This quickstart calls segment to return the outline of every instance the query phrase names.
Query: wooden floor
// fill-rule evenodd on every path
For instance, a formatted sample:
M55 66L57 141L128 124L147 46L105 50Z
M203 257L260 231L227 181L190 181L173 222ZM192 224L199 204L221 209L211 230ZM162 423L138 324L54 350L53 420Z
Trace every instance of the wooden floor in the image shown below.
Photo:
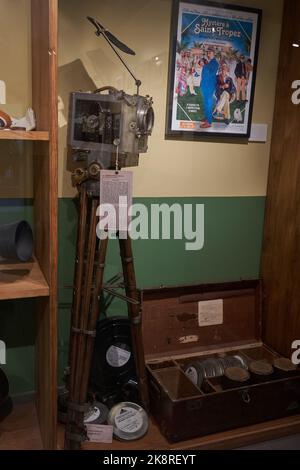
M146 436L139 440L131 442L122 442L115 439L112 444L85 444L82 446L83 450L107 450L115 451L120 450L124 451L151 450L185 451L192 450L213 450L234 449L261 442L299 433L300 433L300 415L294 417L283 419L248 427L200 438L190 440L171 445L167 441L162 435L154 422L150 419L150 427ZM58 434L59 438L58 448L63 449L64 435L64 427L60 425Z
M83 446L83 450L109 450L113 451L120 450L126 451L143 450L198 450L221 449L233 449L294 434L300 433L300 415L293 417L261 424L227 432L170 445L160 433L155 423L150 420L150 427L148 433L143 439L132 442L123 442L115 440L111 445L87 444ZM33 403L28 403L15 406L13 413L0 424L0 450L39 450L43 449L35 407ZM58 431L58 449L63 449L64 441L64 427L59 424Z

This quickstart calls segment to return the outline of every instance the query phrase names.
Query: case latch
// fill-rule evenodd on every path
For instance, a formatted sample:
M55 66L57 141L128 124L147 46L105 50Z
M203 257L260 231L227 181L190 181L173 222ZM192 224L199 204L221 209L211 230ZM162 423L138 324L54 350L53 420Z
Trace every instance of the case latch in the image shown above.
M242 399L245 404L250 404L251 400L250 394L248 390L243 390L241 393Z
M197 411L201 409L203 405L203 400L195 400L197 401L192 400L194 401L189 401L186 406L189 412L190 411Z

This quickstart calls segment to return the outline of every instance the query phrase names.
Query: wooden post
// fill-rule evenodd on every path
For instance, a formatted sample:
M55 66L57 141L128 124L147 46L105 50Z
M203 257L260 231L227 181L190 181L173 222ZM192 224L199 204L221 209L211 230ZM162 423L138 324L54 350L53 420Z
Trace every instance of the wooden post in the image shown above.
M300 2L296 0L285 0L282 33L274 118L267 197L262 263L261 273L263 281L264 298L263 307L263 340L274 349L284 356L290 356L292 342L300 338L300 272L299 268L300 262L300 142L299 137L300 105L292 103L292 95L295 91L295 81L300 79L300 47L293 47L294 42L300 44L299 32L300 12Z

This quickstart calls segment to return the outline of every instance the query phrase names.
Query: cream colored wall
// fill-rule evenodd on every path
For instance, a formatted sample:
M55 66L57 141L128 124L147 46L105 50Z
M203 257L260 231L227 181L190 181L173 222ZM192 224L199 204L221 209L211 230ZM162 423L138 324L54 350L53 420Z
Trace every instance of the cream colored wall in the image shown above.
M119 88L123 88L130 93L134 92L133 82L114 56L103 39L95 37L93 29L85 19L87 15L94 16L108 28L136 51L136 57L127 56L126 60L143 83L141 93L153 95L156 118L154 133L149 142L150 153L140 157L140 167L134 170L134 177L135 196L157 197L172 196L253 196L266 194L271 128L272 124L281 24L283 0L241 0L228 2L263 8L263 21L253 121L257 123L266 123L270 126L268 144L230 144L172 141L164 140L168 61L171 0L101 0L85 0L60 0L59 33L59 62L61 69L60 84L64 109L59 113L63 124L65 120L67 91L88 87L91 83L85 73L99 86L110 84ZM60 160L59 189L60 195L67 196L74 194L74 190L69 186L70 176L64 171L66 154L65 155L66 126L60 130ZM154 57L159 57L158 66L155 62ZM69 64L75 61L73 71Z
M65 171L66 161L66 129L68 92L78 89L91 89L95 86L110 84L134 93L133 82L116 58L111 53L106 43L94 35L93 29L85 19L87 15L95 16L137 52L135 57L126 57L127 62L144 83L140 92L153 95L156 115L154 132L149 142L149 153L141 156L139 168L135 169L135 195L152 197L175 196L240 196L266 195L266 187L280 35L283 0L227 0L227 2L263 8L263 22L253 122L269 124L269 139L267 144L228 144L193 142L168 141L164 139L168 61L171 0L85 0L59 0L59 88L60 92L59 113L60 126L59 135L59 195L65 197L74 195L74 190L70 184L70 175ZM0 80L6 81L6 104L0 104L0 108L14 115L22 115L31 102L30 53L30 25L29 0L0 0L0 57L1 65ZM12 153L15 165L20 165L17 184L15 179L5 188L0 189L0 197L30 196L32 192L29 152L29 145L7 146L1 142L0 151L1 158L0 175L9 166ZM153 59L159 57L158 65Z
M23 116L26 109L31 103L31 49L30 26L30 17L29 0L0 0L0 80L4 81L6 85L6 104L0 104L0 109L14 116Z

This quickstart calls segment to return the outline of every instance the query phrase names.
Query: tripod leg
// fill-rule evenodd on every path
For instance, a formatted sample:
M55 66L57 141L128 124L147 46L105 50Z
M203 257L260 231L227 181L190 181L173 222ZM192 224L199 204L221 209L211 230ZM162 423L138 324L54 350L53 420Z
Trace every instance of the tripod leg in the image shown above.
M88 327L88 331L95 331L96 329L99 316L99 302L101 293L103 288L105 264L108 242L108 238L100 241L99 246L99 250L95 278L95 284L92 299L91 309L89 318ZM83 403L86 399L88 388L91 366L94 347L95 338L92 336L87 336L86 343L85 362L85 366L83 372L81 383L80 396L80 402Z
M96 246L97 238L96 234L97 218L96 214L99 203L98 199L93 199L92 201L90 225L88 229L89 231L88 243L86 247L87 256L86 257L86 266L84 284L82 292L82 301L81 322L80 327L81 331L88 330L88 322L93 286L94 265L96 253ZM83 370L84 364L85 338L86 340L85 334L79 335L78 356L77 363L80 369L78 370ZM76 399L79 395L79 391L81 378L81 374L77 373L75 379Z
M131 327L133 348L138 377L140 398L143 405L147 410L149 407L149 400L147 382L145 363L144 354L144 350L142 338L140 297L137 290L132 248L131 240L128 233L128 239L119 239L119 243L126 291L126 296L138 302L135 304L131 303L127 303L128 307L128 312L131 323Z
M87 211L87 202L88 204L86 189L81 186L80 194L79 217L77 239L76 259L74 281L74 293L71 318L71 328L79 328L81 299L81 290L83 279L83 274L85 253L86 233ZM78 335L71 330L69 352L69 357L70 377L75 378L74 367L76 362L77 344ZM70 383L70 388L73 388L74 385Z
M74 289L72 310L71 317L70 345L69 348L69 374L68 379L69 401L73 403L75 398L74 391L75 393L75 381L77 365L78 334L73 331L80 328L81 295L81 291L84 273L85 249L86 244L87 228L88 199L86 189L82 186L80 190L79 215L77 237L76 258L74 280ZM69 423L66 430L71 430L74 417L70 411ZM66 437L65 444L65 448L70 448L70 442Z
M89 233L84 252L87 257L83 256L85 264L84 274L82 277L83 287L76 291L75 298L76 296L75 305L79 304L81 309L79 320L79 328L76 327L77 331L72 332L77 336L76 340L77 354L72 363L70 381L70 390L67 429L65 448L75 450L80 448L80 441L76 441L74 436L80 437L83 432L83 423L84 411L80 411L80 405L84 405L86 399L85 395L84 403L80 403L80 394L81 380L85 366L85 359L86 337L85 331L87 330L93 284L94 265L96 248L96 228L98 200L93 198L91 205L90 220L87 229Z

